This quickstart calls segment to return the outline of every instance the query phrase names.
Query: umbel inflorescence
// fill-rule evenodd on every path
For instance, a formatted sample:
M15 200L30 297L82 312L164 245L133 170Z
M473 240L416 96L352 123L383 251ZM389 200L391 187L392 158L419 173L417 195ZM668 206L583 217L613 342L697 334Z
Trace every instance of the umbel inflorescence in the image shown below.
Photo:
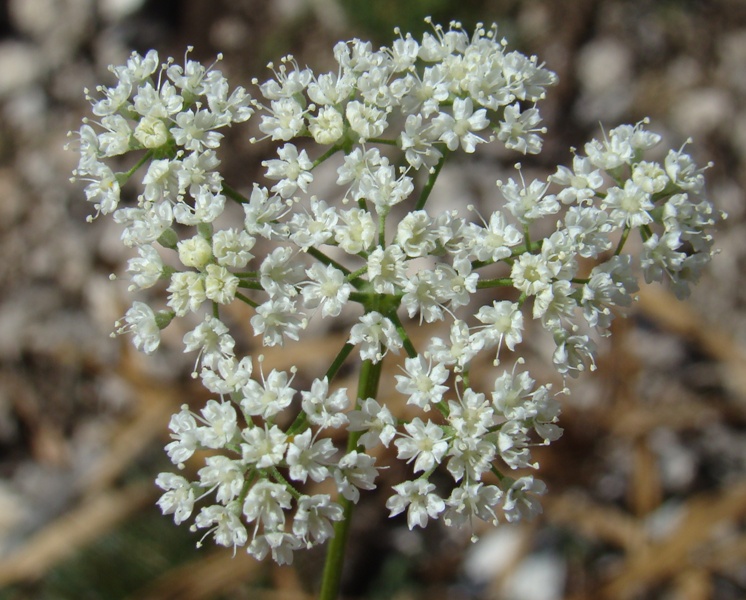
M190 520L220 545L245 548L256 557L290 563L295 550L325 542L362 491L376 488L380 465L371 450L383 444L409 465L410 478L392 487L387 505L392 517L405 511L410 529L440 518L446 525L471 527L474 521L517 520L537 513L545 485L532 475L531 447L559 438L557 393L533 380L520 357L526 319L533 319L550 333L556 345L552 363L564 378L594 365L594 334L608 335L614 309L632 303L640 269L647 282L666 280L683 297L711 256L714 209L703 197L703 172L682 149L647 157L661 139L642 122L613 128L545 179L525 180L519 167L515 177L500 182L484 219L470 209L433 212L426 202L446 160L457 152L475 153L482 144L497 143L524 155L541 152L543 131L537 105L557 77L531 57L507 49L493 28L478 26L471 36L455 23L447 29L435 26L419 40L401 33L390 47L378 49L358 39L335 45L336 71L318 74L287 56L252 96L243 87L232 88L220 71L189 59L162 63L154 50L111 69L117 83L89 95L95 117L79 129L80 160L76 173L98 215L111 215L122 227L122 242L138 251L126 268L134 291L160 285L166 299L156 308L135 300L119 326L145 354L157 350L161 331L176 317L191 320L183 350L197 354L195 373L213 396L197 413L185 407L171 418L168 456L180 469L198 450L209 450L194 482L176 473L160 473L156 482L164 492L157 504L178 523ZM311 320L339 319L349 329L348 339L325 373L308 374L309 389L294 388L295 369L265 371L259 349L253 356L237 356L234 337L220 314L233 301L248 304L257 348L298 342ZM222 130L252 119L273 155L264 162L264 179L244 194L230 187L220 174ZM406 421L376 394L383 359L399 354L395 387L419 415ZM337 195L313 195L314 169L327 160L337 161ZM495 367L494 385L480 390L470 382L470 364L479 353L488 353ZM344 363L359 365L359 389L339 389L333 379ZM243 205L243 221L219 228L227 201ZM417 348L409 331L437 321L444 325ZM136 178L141 182L136 204L122 205L119 190ZM307 481L332 482L338 494L306 494ZM115 173L109 159L127 154L131 169ZM623 251L632 235L642 240L638 259ZM447 489L430 481L436 469L448 474L453 484ZM328 434L347 431L347 447L335 446Z

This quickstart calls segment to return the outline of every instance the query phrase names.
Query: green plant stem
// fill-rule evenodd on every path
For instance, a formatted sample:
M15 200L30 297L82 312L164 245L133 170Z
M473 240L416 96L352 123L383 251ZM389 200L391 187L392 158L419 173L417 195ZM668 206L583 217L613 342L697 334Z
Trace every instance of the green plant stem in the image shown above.
M423 189L421 194L415 206L415 210L421 210L423 209L432 190L449 153L449 151L444 147L442 156L436 165Z
M388 312L386 316L392 321L403 344L405 350L410 358L414 358L418 356L418 354L401 321L395 311Z
M345 275L349 275L350 273L349 269L339 263L328 256L320 250L312 246L307 249L308 254L312 256L324 264L333 266L344 273Z
M258 303L243 295L238 292L236 292L235 296L240 300L253 308L258 308L259 304Z
M120 184L121 185L127 181L139 168L152 158L154 154L153 150L148 150L134 166L126 172L117 174L117 178ZM123 181L119 181L120 175L123 179Z
M315 169L319 165L324 162L333 155L341 149L341 146L335 145L330 148L321 156L314 161L312 165L311 170Z
M244 196L236 190L224 182L222 184L222 192L229 198L240 204L245 204L249 203L249 199Z
M477 289L484 289L498 287L513 286L513 281L511 277L505 277L507 278L489 279L479 280L477 283Z
M622 235L616 248L614 254L616 256L620 255L625 244L628 238L631 228L627 224L623 230Z
M526 248L527 252L532 253L532 247L529 229L528 225L524 225L523 229Z
M328 545L320 593L319 600L337 600L339 592L344 561L346 544L354 506L353 502L343 497L338 500L343 509L344 519L334 524L334 534ZM358 385L358 401L376 397L381 373L382 360L375 364L367 360L362 363ZM347 447L347 452L351 452L357 448L358 439L363 432L350 432Z

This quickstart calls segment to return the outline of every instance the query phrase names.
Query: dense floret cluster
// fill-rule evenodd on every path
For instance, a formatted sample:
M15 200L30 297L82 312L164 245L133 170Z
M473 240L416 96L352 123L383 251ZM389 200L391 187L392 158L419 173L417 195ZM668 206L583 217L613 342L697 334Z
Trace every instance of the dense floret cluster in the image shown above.
M711 256L714 209L703 197L704 175L683 150L670 150L659 163L648 157L661 138L641 123L613 128L546 178L526 181L518 164L515 178L499 182L489 216L474 218L475 211L429 212L427 200L447 157L458 151L474 153L481 144L496 143L526 155L541 152L543 131L537 105L557 78L534 58L509 50L493 28L478 27L471 35L454 23L447 29L435 26L419 40L401 34L388 49L355 39L335 45L336 72L317 74L287 56L252 97L242 87L232 90L221 72L191 60L161 64L157 53L133 54L125 66L111 69L118 82L90 97L96 121L85 122L78 133L81 157L76 174L97 214L111 214L122 227L122 242L138 251L126 268L134 291L162 285L167 298L159 310L136 300L119 325L145 354L158 349L161 331L175 318L193 319L195 326L183 338L185 352L196 352L195 375L214 396L198 413L185 406L171 418L168 457L180 468L199 450L210 450L194 481L173 473L159 474L160 508L178 523L191 519L223 546L245 547L256 557L291 563L294 550L322 543L333 535L333 524L344 518L343 504L376 487L380 466L371 450L383 444L410 466L411 478L394 486L387 505L392 516L405 512L410 529L440 518L448 525L470 527L475 519L514 521L537 513L545 485L533 476L532 445L550 443L560 437L558 393L531 378L519 357L527 318L537 321L554 339L553 364L564 378L594 366L594 334L607 335L616 308L632 303L640 269L647 282L668 280L683 297ZM349 325L349 338L326 373L311 374L309 390L293 388L296 369L264 371L261 355L241 356L220 310L236 301L253 307L250 323L258 343L272 347L298 341L311 320L338 318ZM252 119L277 153L263 163L266 178L245 196L222 180L218 153L224 128ZM382 360L389 354L400 355L395 388L420 415L405 421L375 394ZM313 193L314 171L321 162L338 159L338 196L319 198ZM488 353L496 369L491 389L477 389L470 381L470 364L479 353ZM361 361L358 393L333 385L340 366L358 355ZM425 347L415 348L408 329L443 321L447 334L429 335ZM245 218L228 229L215 226L229 199L242 205ZM120 202L120 189L137 174L143 184L135 206ZM308 481L332 481L339 495L304 493ZM137 157L127 172L114 172L106 159L130 153ZM623 251L633 232L643 242L639 260ZM453 486L445 490L430 480L437 468L449 474ZM346 429L350 443L340 449L327 434ZM548 236L538 239L536 222L556 223Z

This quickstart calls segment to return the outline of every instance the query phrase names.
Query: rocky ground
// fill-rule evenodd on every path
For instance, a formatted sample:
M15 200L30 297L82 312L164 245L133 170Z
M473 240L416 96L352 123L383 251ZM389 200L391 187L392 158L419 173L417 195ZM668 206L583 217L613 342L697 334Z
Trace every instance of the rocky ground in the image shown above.
M513 46L540 56L561 78L542 109L549 130L545 153L528 167L540 171L569 160L570 149L605 127L648 117L671 146L695 138L690 150L701 164L714 163L707 173L710 196L718 208L729 213L717 236L720 253L689 301L679 303L663 287L644 291L629 320L619 321L611 344L603 349L597 372L577 385L563 412L564 438L539 457L549 489L543 517L533 524L485 531L477 545L436 528L411 534L401 522L386 520L382 496L373 495L357 510L345 593L351 597L543 600L640 599L733 600L746 596L746 292L741 279L746 259L746 5L740 0L549 0L490 2L486 0L396 2L340 0L7 0L0 4L0 553L0 599L62 598L303 598L318 569L318 555L301 557L293 568L279 568L213 550L194 550L194 538L157 514L152 479L166 463L162 448L169 416L184 400L197 403L205 396L187 376L193 360L172 350L144 360L123 340L107 336L130 302L125 285L108 279L127 260L115 225L103 219L87 225L81 182L68 182L78 157L63 148L88 108L81 91L106 80L106 65L122 62L133 48L181 57L188 44L203 61L223 52L224 67L234 84L247 84L269 61L290 52L314 67L328 66L333 42L359 35L387 44L394 25L422 29L422 18L496 21ZM515 158L491 157L447 171L443 194L468 189L478 202ZM237 135L223 158L229 177L238 184L248 184L258 171L259 150ZM339 342L331 333L267 360L310 360L335 353Z

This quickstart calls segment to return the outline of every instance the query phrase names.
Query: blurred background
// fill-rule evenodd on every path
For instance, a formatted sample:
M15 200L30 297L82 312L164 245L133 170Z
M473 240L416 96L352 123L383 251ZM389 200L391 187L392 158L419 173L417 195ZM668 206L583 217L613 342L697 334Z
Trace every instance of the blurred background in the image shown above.
M206 395L189 377L194 357L179 354L180 333L152 359L137 355L126 338L109 339L113 324L131 302L125 283L109 281L129 257L110 218L88 224L81 183L68 182L78 156L63 148L89 108L82 91L111 81L106 65L122 63L133 49L181 59L188 44L196 58L209 64L219 51L225 56L221 68L234 86L267 77L266 63L288 53L319 72L332 67L331 47L337 40L357 37L390 44L394 26L420 35L426 14L442 24L456 18L470 30L476 22L495 22L512 47L540 57L561 79L540 108L548 130L543 154L522 163L542 177L571 159L570 150L605 128L647 117L669 147L695 139L689 150L700 164L715 163L707 172L709 194L716 207L729 213L717 236L718 256L689 300L679 303L663 286L645 290L628 320L615 320L615 336L601 348L598 372L577 382L563 409L564 438L537 454L548 489L543 516L530 524L481 530L479 543L437 525L410 533L401 519L385 519L385 491L367 495L355 514L344 586L347 598L558 600L609 599L734 600L746 597L746 288L742 283L746 248L744 188L746 181L746 4L741 0L265 0L6 0L0 3L0 599L311 599L323 556L298 552L295 566L281 568L210 547L195 550L196 537L155 510L155 474L170 467L163 451L169 417L184 401L199 407ZM494 180L510 170L518 155L488 153L443 172L441 202L495 202ZM236 186L250 186L268 149L235 130L222 151L226 177ZM299 363L335 354L341 342L331 332L267 357ZM534 343L531 371L553 378L540 338Z

